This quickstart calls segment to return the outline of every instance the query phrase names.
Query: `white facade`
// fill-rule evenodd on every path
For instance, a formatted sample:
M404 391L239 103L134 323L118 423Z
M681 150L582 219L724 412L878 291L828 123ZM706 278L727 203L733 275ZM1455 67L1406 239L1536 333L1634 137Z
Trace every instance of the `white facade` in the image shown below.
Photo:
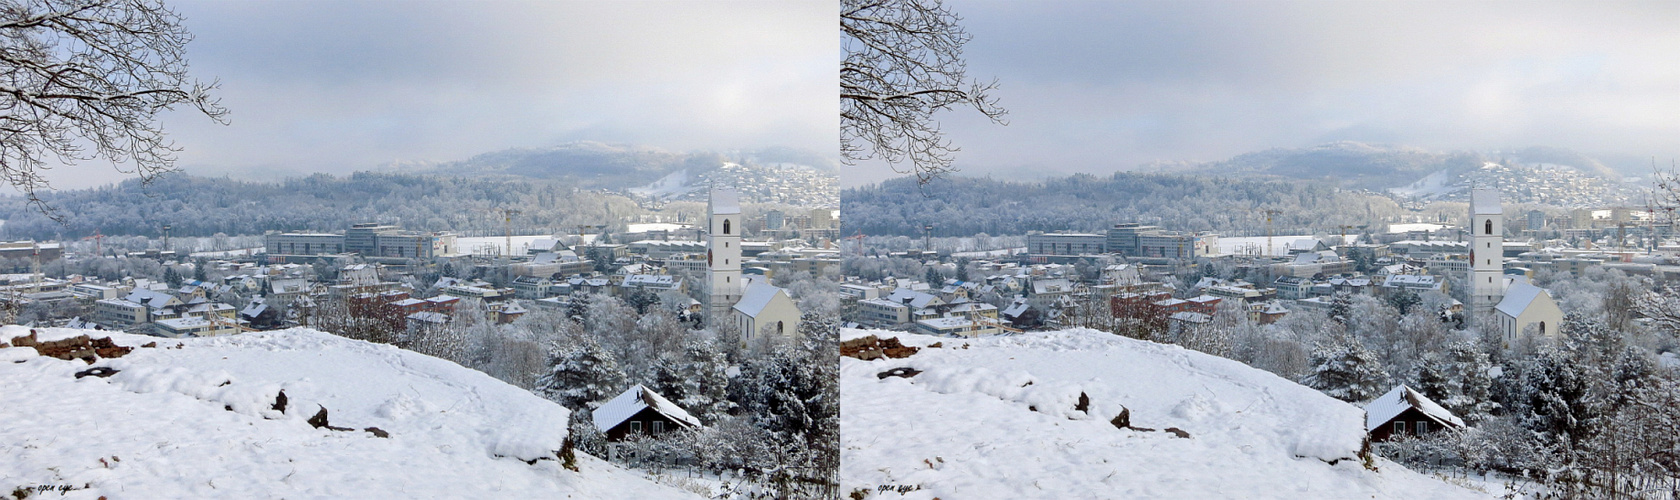
M1514 341L1531 326L1537 335L1554 339L1560 336L1564 315L1554 299L1543 289L1520 280L1512 284L1494 311L1506 342Z
M797 335L801 316L801 312L785 290L765 283L757 283L748 289L744 298L732 308L737 326L740 330L743 342L761 335Z
M1503 212L1498 191L1493 189L1474 189L1472 193L1470 207L1470 283L1470 307L1472 318L1491 313L1504 297L1506 284L1503 275Z
M728 189L712 189L708 205L709 223L708 227L707 260L708 312L712 318L720 319L726 316L731 307L742 298L741 246L742 216L736 192Z

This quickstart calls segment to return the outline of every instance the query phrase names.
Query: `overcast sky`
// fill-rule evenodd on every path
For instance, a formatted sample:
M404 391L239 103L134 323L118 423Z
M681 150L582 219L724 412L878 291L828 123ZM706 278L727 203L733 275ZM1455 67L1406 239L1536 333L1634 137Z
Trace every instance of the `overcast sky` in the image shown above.
M1000 80L997 96L1010 112L1008 127L992 125L972 109L935 115L959 147L957 166L967 175L1026 178L1083 171L1106 173L1154 161L1211 161L1272 147L1305 147L1342 139L1444 149L1488 150L1536 145L1564 147L1592 154L1666 160L1680 156L1680 2L1492 2L1262 1L1030 2L947 0L974 38L965 48L971 77ZM881 165L864 165L843 173L846 186L878 181L891 173Z
M639 144L674 150L727 150L785 146L833 154L837 149L837 1L577 1L573 2L253 1L171 0L196 38L188 47L195 77L220 80L222 102L231 112L231 126L217 126L202 116L179 111L166 115L163 126L184 149L178 165L193 173L269 176L277 172L349 172L401 161L446 161L513 147L543 147L578 140ZM61 189L103 184L124 178L108 167L91 163L54 172L55 186Z

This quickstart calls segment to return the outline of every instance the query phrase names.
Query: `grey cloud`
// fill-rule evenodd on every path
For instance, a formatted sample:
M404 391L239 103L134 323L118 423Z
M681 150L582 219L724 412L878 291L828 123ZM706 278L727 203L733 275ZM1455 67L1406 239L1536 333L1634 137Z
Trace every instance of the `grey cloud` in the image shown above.
M191 172L208 173L276 170L346 172L398 161L446 161L510 147L541 147L572 140L633 143L662 148L721 150L789 146L831 154L837 149L834 1L686 2L559 2L217 1L172 1L196 37L188 50L194 73L201 79L219 78L233 125L222 128L183 110L166 114L163 125L184 150L179 163ZM91 164L60 170L55 177L60 188L99 184L125 178L104 166Z
M1548 144L1592 153L1680 157L1680 61L1669 52L1680 43L1680 5L1672 2L1339 2L1333 1L1019 2L950 1L975 39L966 48L971 77L1000 80L1002 104L1010 110L1010 126L999 127L958 110L936 116L959 147L958 166L972 175L1087 171L1106 172L1154 161L1215 160L1262 148L1308 146L1340 138L1444 149L1482 149ZM864 165L845 180L853 186L888 176L881 165Z

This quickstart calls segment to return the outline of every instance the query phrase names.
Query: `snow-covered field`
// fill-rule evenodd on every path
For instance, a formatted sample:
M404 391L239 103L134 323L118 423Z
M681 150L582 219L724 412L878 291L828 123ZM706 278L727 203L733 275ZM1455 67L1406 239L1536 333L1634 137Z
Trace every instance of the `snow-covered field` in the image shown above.
M1221 237L1218 241L1220 255L1245 255L1288 256L1290 245L1296 241L1305 240L1317 240L1313 235L1278 235L1270 238L1271 244L1271 250L1266 250L1268 238L1264 236L1254 237Z
M452 253L457 255L480 254L507 255L509 238L505 236L489 236L485 237L457 237ZM553 240L560 237L552 235L513 235L511 238L512 250L515 255L525 255L533 243L539 240ZM592 242L597 235L590 234L583 237L585 243Z
M66 498L694 498L691 494L648 481L640 475L579 453L579 473L564 469L554 457L566 435L567 410L535 395L445 360L305 329L194 339L164 339L116 333L43 328L42 341L87 333L126 346L159 343L115 359L100 359L91 366L119 370L107 378L73 376L90 365L45 357L26 347L0 348L0 492L28 489L66 490ZM324 407L328 410L328 424L347 430L317 428L306 421ZM0 327L0 342L29 332L25 327ZM284 412L273 408L282 389L288 400ZM369 426L389 434L378 438Z
M1373 472L1358 457L1364 433L1364 411L1313 390L1237 362L1172 346L1132 340L1088 329L967 340L888 332L845 330L843 339L875 334L925 348L909 358L868 361L842 357L842 494L865 490L870 498L961 499L1074 498L1488 498L1487 494L1457 487L1376 458ZM1121 430L1109 421L1126 408L1132 426L1156 430ZM911 367L924 372L909 378L877 375L896 367ZM1189 433L1186 439L1162 431L1169 426ZM1085 411L1076 410L1082 393L1089 400Z

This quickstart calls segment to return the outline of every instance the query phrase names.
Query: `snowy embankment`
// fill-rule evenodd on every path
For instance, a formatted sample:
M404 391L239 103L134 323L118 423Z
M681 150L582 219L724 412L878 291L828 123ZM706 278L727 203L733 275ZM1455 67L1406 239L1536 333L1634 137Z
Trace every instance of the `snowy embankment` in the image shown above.
M845 330L842 338L897 337L906 345L924 347L909 358L866 361L842 357L842 493L867 490L870 498L1484 498L1488 495L1450 485L1375 458L1379 473L1368 469L1359 455L1364 439L1364 411L1313 390L1237 362L1172 346L1133 340L1087 329L967 340L878 331ZM910 377L880 375L899 366L923 371ZM1113 422L1124 411L1132 428L1120 429Z
M306 329L195 339L164 339L118 333L40 328L36 340L47 341L85 335L135 349L119 358L100 357L94 363L45 357L29 346L0 349L0 489L67 490L70 498L692 498L686 493L659 485L587 455L577 454L578 473L563 468L556 455L566 437L569 412L556 404L446 360ZM31 333L26 327L0 327L0 343ZM76 374L98 366L117 370L105 376Z

